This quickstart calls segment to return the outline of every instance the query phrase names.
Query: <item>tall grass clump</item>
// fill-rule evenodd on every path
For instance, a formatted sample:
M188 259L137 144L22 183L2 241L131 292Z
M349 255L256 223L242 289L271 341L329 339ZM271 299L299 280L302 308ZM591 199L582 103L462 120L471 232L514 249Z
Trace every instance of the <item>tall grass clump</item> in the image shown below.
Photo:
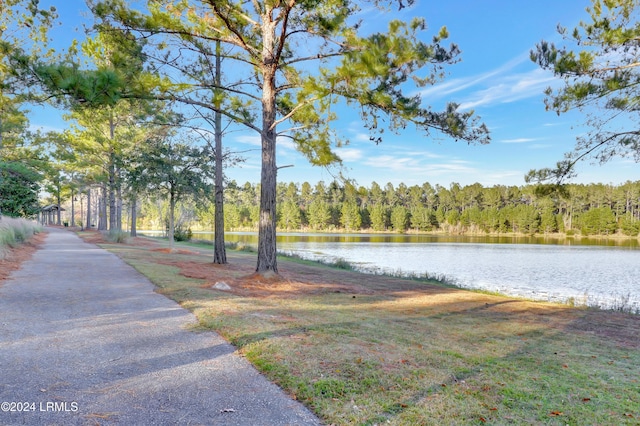
M255 253L256 249L252 246L248 245L243 242L237 241L239 242L225 242L225 247L231 250L233 250L243 252Z
M325 257L311 258L295 252L290 250L288 251L278 251L278 254L287 258L292 259L303 261L316 263L334 268L351 271L358 271L357 267L345 259L340 257L331 258Z
M279 251L279 254L288 258L293 259L313 262L334 268L349 271L354 271L362 273L397 278L401 278L424 282L435 282L440 285L453 288L466 289L458 280L445 274L425 272L421 273L415 272L406 272L399 269L392 270L387 268L371 267L352 263L345 259L340 257L326 257L310 258L293 251Z
M41 227L37 224L29 220L0 216L0 258L4 258L6 252L11 248L13 248L28 240L33 235L41 231Z
M104 238L108 241L112 243L127 243L129 238L129 234L126 232L121 231L117 230L110 230L108 231L103 233Z
M613 311L622 313L633 314L640 314L640 302L632 300L632 296L630 292L624 294L614 294L611 300L610 300L605 303L597 303L591 305L594 307L600 309Z

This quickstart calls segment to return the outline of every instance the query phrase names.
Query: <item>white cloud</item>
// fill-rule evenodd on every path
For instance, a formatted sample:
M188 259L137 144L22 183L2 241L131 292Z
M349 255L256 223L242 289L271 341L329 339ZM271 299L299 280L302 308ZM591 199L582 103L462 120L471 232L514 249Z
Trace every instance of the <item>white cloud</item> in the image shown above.
M417 92L428 102L455 94L463 100L458 100L460 110L466 110L486 105L508 103L535 96L541 96L546 88L557 84L561 81L547 71L537 68L522 72L514 72L515 68L529 62L529 52L524 52L511 60L492 70L477 75L449 80Z
M374 167L396 169L405 165L418 162L413 158L403 157L388 155L381 155L377 156L368 157L364 162L364 164Z
M477 173L477 170L469 166L470 163L462 160L453 160L448 162L432 163L426 162L423 158L386 155L370 157L363 163L365 166L393 171L401 174L405 176L409 174L421 176L439 176L448 173Z
M511 185L514 181L519 181L520 179L521 183L516 183L517 185L524 184L524 180L525 172L521 171L516 171L502 170L500 171L490 172L490 173L483 175L483 179L480 183L485 186L504 185Z
M433 153L429 151L410 151L406 154L413 156L414 157L420 157L428 159L437 159L444 158L444 156L442 155Z
M395 185L403 183L409 186L422 184L428 182L433 185L438 184L448 187L449 183L456 182L464 186L478 182L485 186L501 185L524 184L524 172L520 170L498 168L489 163L481 163L448 156L441 156L437 160L417 155L408 155L409 149L401 152L386 153L382 155L370 156L364 155L362 161L357 164L353 164L354 175L360 184L369 185L371 181L382 182L390 182Z
M516 138L514 139L506 139L501 141L501 143L510 144L515 144L531 142L537 140L534 138Z
M360 132L359 132L355 134L356 135L348 138L352 141L361 142L371 142L370 137L368 134Z
M296 150L296 146L294 142L289 138L277 138L277 148L282 149L292 150Z
M261 137L258 135L241 135L235 137L235 141L239 143L255 146L262 147ZM289 138L283 137L279 137L277 140L277 148L291 149L294 150L296 149L295 143Z
M485 105L508 103L536 96L541 96L546 88L559 80L547 72L539 69L536 69L528 72L515 74L505 76L501 76L499 80L492 81L490 86L484 89L475 91L468 96L466 100L460 103L459 110L465 110Z
M439 83L426 89L420 90L418 93L424 98L434 99L441 98L450 94L459 92L479 84L494 77L498 77L506 73L522 63L528 61L528 52L519 55L497 68L481 74L468 77L449 80L443 83Z
M254 146L261 146L261 137L257 135L242 135L235 137L236 142L242 143Z
M451 173L462 174L474 174L479 173L477 169L469 166L469 162L458 160L454 160L450 162L440 163L431 164L427 165L427 170L430 175L438 176Z
M363 156L362 150L353 148L340 148L336 150L337 155L344 161L350 162L360 160Z

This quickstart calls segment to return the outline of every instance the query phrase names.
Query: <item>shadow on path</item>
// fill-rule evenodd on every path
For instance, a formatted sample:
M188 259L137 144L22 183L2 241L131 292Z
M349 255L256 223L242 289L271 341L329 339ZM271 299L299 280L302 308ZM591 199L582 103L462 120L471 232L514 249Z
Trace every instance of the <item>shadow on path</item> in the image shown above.
M52 227L43 247L0 287L0 401L15 402L12 406L3 405L0 415L0 424L46 425L51 424L106 424L313 425L321 424L314 415L263 377L245 360L234 353L235 349L215 333L193 333L187 329L196 322L193 315L162 295L156 294L150 282L114 255L84 242L73 233Z

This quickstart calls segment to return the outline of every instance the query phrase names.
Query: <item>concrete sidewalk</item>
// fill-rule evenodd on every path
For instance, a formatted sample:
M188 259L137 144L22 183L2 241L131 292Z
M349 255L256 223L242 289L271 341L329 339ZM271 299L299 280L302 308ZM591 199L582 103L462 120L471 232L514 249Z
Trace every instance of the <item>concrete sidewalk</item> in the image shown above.
M246 360L234 353L234 348L215 333L196 333L188 330L196 318L173 301L153 292L154 286L144 277L113 254L86 243L69 231L50 228L46 241L41 249L0 287L0 425L254 425L320 425L318 419L309 411L259 374Z

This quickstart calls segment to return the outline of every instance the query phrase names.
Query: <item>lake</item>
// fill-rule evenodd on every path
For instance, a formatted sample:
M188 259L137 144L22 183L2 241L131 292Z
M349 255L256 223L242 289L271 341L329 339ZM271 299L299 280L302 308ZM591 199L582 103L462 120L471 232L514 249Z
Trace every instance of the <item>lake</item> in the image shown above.
M464 288L479 289L546 301L565 302L572 300L577 304L599 305L605 307L625 306L634 310L640 310L640 246L637 239L609 239L522 237L484 237L382 234L329 234L283 233L278 235L278 250L287 253L294 253L304 258L331 261L343 259L356 266L358 270L368 273L412 274L442 276ZM257 246L257 233L232 232L225 235L227 241ZM211 233L196 233L193 238L212 239Z

